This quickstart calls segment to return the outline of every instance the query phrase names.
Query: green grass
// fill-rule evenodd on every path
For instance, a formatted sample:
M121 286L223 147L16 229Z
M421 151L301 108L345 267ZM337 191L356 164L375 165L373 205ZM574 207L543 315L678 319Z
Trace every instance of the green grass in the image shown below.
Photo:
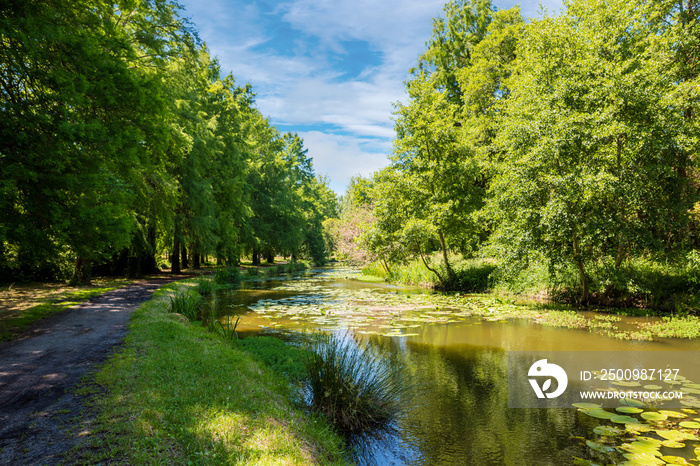
M206 328L185 323L169 312L169 295L187 288L187 283L175 283L160 289L153 298L134 313L125 345L109 360L95 377L93 404L97 414L88 446L74 451L68 461L73 463L178 464L345 464L342 441L321 418L312 416L293 404L290 385L286 378L259 361L257 357L236 344L231 344Z
M18 299L39 303L31 306L14 310L0 309L0 341L10 341L28 330L31 325L41 320L61 312L71 307L86 301L94 297L130 284L132 280L106 280L102 286L68 287L66 291L50 295L45 295L40 292L34 293L31 285L23 285L22 294ZM11 295L12 289L2 290L3 294ZM42 284L34 284L37 289L41 288Z
M483 292L491 288L491 276L496 268L495 262L487 259L465 259L457 255L451 255L449 260L454 274L450 280L442 262L442 256L435 254L428 259L432 268L436 268L447 282L441 284L436 274L429 270L420 259L415 259L403 264L395 264L391 266L389 272L378 262L367 265L362 270L362 276L356 278L363 281L384 280L399 283L440 289L446 291Z

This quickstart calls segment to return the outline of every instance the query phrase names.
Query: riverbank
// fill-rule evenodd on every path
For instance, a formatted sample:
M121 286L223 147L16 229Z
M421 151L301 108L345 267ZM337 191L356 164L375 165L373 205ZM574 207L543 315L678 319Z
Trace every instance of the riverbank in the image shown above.
M185 322L180 316L169 313L170 294L197 284L194 280L170 284L157 291L152 299L134 312L124 345L95 376L94 383L87 384L83 390L96 414L91 422L87 444L72 452L69 462L94 463L117 460L133 464L167 463L171 464L232 463L257 464L345 464L343 443L321 418L312 416L294 403L289 383L283 375L267 366L240 345L233 345L205 328Z

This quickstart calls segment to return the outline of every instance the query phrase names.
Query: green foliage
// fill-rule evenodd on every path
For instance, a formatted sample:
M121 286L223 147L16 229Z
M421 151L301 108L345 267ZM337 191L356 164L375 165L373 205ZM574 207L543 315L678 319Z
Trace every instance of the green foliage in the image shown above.
M190 322L194 322L200 314L201 309L202 297L197 292L191 291L185 291L187 292L182 292L170 297L170 312L180 314L186 317Z
M225 325L223 324L221 320L215 320L213 326L212 324L213 329L227 341L231 342L239 339L236 329L241 320L241 316L236 316L235 322L232 325L230 321ZM232 318L229 320L233 320Z
M240 271L238 267L233 266L233 267L218 268L215 272L214 279L215 282L220 285L230 285L234 287L238 287L240 285L241 277Z
M402 413L401 392L407 388L400 380L391 365L381 362L367 346L361 346L350 338L333 335L325 335L318 338L311 349L315 353L308 361L306 367L308 374L308 387L312 408L323 415L340 433L347 434L365 432L385 426Z
M205 278L200 278L197 284L197 291L200 295L204 297L212 295L214 289L214 285L211 279Z

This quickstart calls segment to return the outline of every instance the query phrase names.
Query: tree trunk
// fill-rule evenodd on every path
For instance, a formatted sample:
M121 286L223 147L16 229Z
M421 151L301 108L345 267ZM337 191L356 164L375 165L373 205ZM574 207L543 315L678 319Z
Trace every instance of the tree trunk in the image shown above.
M274 253L272 252L268 252L267 255L267 260L268 264L273 264L274 262Z
M582 288L582 294L580 304L585 306L589 300L589 291L587 278L585 272L584 264L581 257L580 253L580 249L578 243L578 239L575 233L573 236L573 245L575 257L574 259L576 263Z
M89 285L91 276L91 260L79 256L76 259L74 271L73 276L70 282L72 286L73 285Z
M252 265L255 266L259 266L260 264L260 254L256 248L253 249L252 258Z
M176 219L174 225L173 243L173 247L171 257L171 274L181 274L180 261L180 234L179 221L180 220Z
M439 237L443 258L444 264L449 278L451 278L455 275L449 263L447 252L446 245L442 231L438 230Z
M200 255L198 251L197 250L196 246L192 246L192 257L193 267L196 271L197 270L201 268L200 263Z
M181 254L182 268L186 270L189 266L188 261L187 249L186 245L184 241L181 241Z
M418 245L418 249L419 255L425 267L436 275L441 285L445 286L445 282L443 278L437 270L429 266L424 256L420 247L420 245Z

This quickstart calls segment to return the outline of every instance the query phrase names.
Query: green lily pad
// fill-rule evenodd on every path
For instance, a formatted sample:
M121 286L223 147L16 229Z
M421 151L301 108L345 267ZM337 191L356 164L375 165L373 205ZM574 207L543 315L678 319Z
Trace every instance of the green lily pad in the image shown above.
M613 451L615 449L609 446L587 440L586 443L590 448L601 453L609 453Z
M614 409L618 412L628 414L637 414L642 412L644 411L640 408L628 406L621 406Z
M613 413L605 410L601 408L597 409L578 409L583 413L598 419L609 419L616 415Z
M601 408L602 405L598 404L590 403L585 403L581 402L583 403L574 403L571 405L578 408L587 409L594 409Z
M686 444L678 442L674 440L667 440L663 442L662 443L663 446L669 448L684 448Z
M653 385L644 385L643 388L647 390L658 390L663 389L663 387L659 385L655 385L651 384Z
M649 426L648 425L637 422L638 423L631 423L625 424L625 427L627 431L633 434L637 434L643 432L649 432L654 430Z
M612 384L617 386L628 387L637 387L642 385L638 382L634 381L616 381L612 382Z
M630 416L624 415L613 415L610 419L611 422L622 424L637 422L637 419Z
M687 414L695 415L699 413L698 412L692 409L684 408L685 409L681 409L681 411Z
M687 415L677 411L661 410L658 411L658 412L667 416L671 418L683 418L687 417Z
M680 423L680 427L691 429L700 429L700 424L699 422L691 421L685 421Z
M641 417L649 421L661 421L665 420L669 417L668 416L664 414L656 412L645 412L641 414Z
M690 465L686 459L681 457L675 456L667 455L661 457L662 460L671 465L684 465L682 466Z
M628 406L639 407L644 407L647 405L646 404L638 400L633 399L629 398L624 398L620 400L620 404Z
M655 431L657 435L658 435L666 440L678 441L685 440L686 438L685 434L679 431L671 430L662 430L660 429Z
M699 389L700 389L700 384L688 383L687 384L683 384L683 388Z
M608 426L598 426L593 429L593 432L599 435L604 436L617 436L621 434L622 432L621 430L614 427Z

